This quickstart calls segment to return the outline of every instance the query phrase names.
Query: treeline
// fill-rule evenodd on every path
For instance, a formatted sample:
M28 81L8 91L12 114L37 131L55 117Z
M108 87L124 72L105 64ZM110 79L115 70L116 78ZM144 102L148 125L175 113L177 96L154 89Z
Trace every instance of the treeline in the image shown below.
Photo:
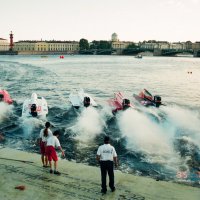
M85 39L81 39L79 42L79 46L80 50L84 50L95 49L111 49L111 43L112 42L103 40L97 41L95 40L93 41L89 44L88 40Z
M95 40L90 43L89 43L87 39L82 38L81 40L80 38L79 45L80 50L79 53L82 54L94 54L105 55L109 55L115 52L116 50L112 48L112 44L111 41L102 40L98 41ZM138 46L133 43L129 45L128 45L126 49L123 50L122 54L123 54L127 55L136 52L138 48Z

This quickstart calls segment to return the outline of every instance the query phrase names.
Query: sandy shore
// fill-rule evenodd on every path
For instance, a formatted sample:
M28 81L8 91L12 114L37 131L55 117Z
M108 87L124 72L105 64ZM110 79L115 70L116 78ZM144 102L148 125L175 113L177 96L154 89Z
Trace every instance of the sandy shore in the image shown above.
M99 168L62 160L59 161L59 170L63 175L59 176L49 173L49 169L45 169L41 166L40 155L29 153L7 148L2 148L0 151L0 199L3 200L58 200L64 199L71 200L89 200L93 199L100 200L107 199L120 200L124 199L128 200L168 200L198 200L200 197L200 189L188 186L167 182L154 180L150 178L140 177L122 173L119 171L115 171L116 186L116 190L113 194L109 189L106 195L102 195L100 192L101 189L100 184L100 172ZM25 186L25 190L20 190L14 188L20 185Z

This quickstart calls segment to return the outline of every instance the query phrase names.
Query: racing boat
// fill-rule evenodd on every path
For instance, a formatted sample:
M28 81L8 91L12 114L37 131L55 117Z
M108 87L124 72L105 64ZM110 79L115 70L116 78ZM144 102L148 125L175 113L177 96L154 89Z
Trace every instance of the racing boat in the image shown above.
M118 93L114 93L114 98L109 99L108 102L109 106L113 107L112 108L112 112L115 113L120 110L125 110L129 108L133 108L135 107L131 104L129 99L125 98L123 94L120 92L116 92Z
M30 99L26 99L23 104L22 113L22 117L46 117L46 116L48 113L48 108L46 100L45 101L44 97L38 97L36 93L34 93L32 94Z
M13 102L13 101L10 96L8 92L5 90L1 90L0 88L0 102L4 102L8 104L12 104Z
M165 105L163 104L162 104L161 99L162 98L158 95L153 96L152 94L145 89L138 94L140 95L137 95L133 94L133 96L138 102L144 106L152 106L159 107L161 105Z
M137 58L142 59L142 55L140 54L136 55L135 58Z
M83 89L78 90L80 91L72 91L69 96L69 99L73 107L77 109L81 107L87 107L91 106L96 107L97 105L97 104L94 100L89 94L85 93Z

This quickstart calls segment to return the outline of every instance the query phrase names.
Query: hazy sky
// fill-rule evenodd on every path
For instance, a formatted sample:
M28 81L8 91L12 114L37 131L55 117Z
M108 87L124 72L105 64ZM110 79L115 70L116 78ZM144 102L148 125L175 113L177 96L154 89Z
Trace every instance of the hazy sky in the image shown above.
M193 42L200 41L200 27L199 23L200 15L200 0L0 0L0 37L8 39L11 29L14 33L14 41L23 40L48 40L52 39L59 40L78 40L82 38L86 38L90 41L95 40L110 40L112 33L116 32L120 40L137 42L139 41L155 39L156 40L166 40L171 42L178 41L185 41L190 40Z

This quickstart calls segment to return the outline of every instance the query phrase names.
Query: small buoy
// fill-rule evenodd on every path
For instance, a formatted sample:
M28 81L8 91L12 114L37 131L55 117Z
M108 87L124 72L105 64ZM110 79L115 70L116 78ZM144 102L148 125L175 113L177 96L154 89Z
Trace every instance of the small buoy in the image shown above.
M23 185L18 185L20 186L16 186L15 189L21 190L25 190L25 186Z

